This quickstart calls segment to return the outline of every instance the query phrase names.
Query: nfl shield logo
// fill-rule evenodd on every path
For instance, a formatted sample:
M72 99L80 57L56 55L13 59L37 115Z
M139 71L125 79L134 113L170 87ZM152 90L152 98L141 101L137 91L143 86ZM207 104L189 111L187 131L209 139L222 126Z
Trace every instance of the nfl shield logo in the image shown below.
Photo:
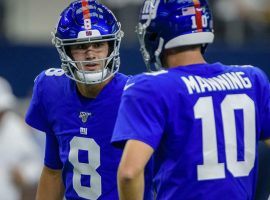
M86 123L88 118L91 114L92 113L86 112L80 112L79 118L81 118L82 122L85 123Z

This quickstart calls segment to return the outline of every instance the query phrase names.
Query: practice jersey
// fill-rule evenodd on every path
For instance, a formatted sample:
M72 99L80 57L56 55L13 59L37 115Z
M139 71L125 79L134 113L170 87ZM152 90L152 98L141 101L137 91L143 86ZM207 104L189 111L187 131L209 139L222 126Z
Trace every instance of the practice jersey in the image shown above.
M154 157L154 186L157 191L157 200L186 200L190 199L211 200L222 199L245 200L254 198L257 175L257 156L258 140L270 138L270 94L269 82L265 74L256 67L246 66L226 66L219 63L213 64L198 64L178 67L153 73L147 73L136 76L127 83L122 98L112 140L115 145L123 144L127 140L132 139L141 141L149 145L155 150Z
M37 78L36 77L32 100L26 116L26 122L33 127L47 133L46 155L44 163L48 167L54 169L62 169L62 175L65 188L65 195L66 199L90 199L92 200L97 199L114 200L118 199L116 175L119 162L121 157L122 151L117 149L110 144L112 134L123 89L128 77L119 73L115 74L114 78L105 86L95 99L89 99L81 96L77 90L76 83L65 76L63 70L59 69L50 69L40 74Z

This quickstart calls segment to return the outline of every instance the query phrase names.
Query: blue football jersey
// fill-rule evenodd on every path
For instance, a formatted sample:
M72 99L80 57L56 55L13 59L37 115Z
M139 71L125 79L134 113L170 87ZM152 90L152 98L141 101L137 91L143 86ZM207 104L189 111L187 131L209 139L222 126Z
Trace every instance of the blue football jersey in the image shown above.
M106 85L95 99L90 99L82 97L77 90L76 83L65 76L63 70L59 69L49 69L38 76L35 82L32 100L26 115L26 122L33 127L47 133L47 137L45 165L53 169L62 169L63 181L66 189L65 194L66 199L98 199L113 200L118 199L116 174L122 151L112 146L110 142L118 110L123 89L128 77L119 73L115 74L114 78Z
M256 67L246 66L226 66L219 63L214 64L196 64L188 66L174 68L153 73L147 73L133 77L125 87L112 139L113 144L118 145L123 144L126 140L133 139L141 141L149 145L155 150L154 157L154 186L157 191L157 200L179 200L198 199L202 200L231 199L235 200L254 199L257 175L258 140L270 138L270 93L269 82L265 74Z

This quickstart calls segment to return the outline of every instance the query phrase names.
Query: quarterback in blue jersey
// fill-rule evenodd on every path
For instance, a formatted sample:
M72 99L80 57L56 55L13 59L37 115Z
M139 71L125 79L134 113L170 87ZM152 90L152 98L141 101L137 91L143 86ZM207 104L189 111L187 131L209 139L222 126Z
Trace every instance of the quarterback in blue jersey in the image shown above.
M108 8L94 0L73 1L62 13L54 34L53 41L59 53L62 64L62 69L52 68L43 72L36 78L34 88L32 100L26 115L26 122L33 127L46 133L46 146L43 170L38 188L37 195L37 200L63 199L63 195L67 199L89 199L94 200L98 199L113 200L118 199L116 175L122 152L111 145L110 142L123 89L128 77L117 72L120 64L119 51L121 39L123 35L120 25L113 14Z
M208 64L203 57L203 53L208 43L212 43L214 37L212 19L208 4L205 0L190 0L176 1L146 0L143 6L137 31L140 41L142 54L148 69L155 69L159 71L138 75L128 81L123 94L112 139L113 144L120 146L125 145L118 171L118 185L120 199L141 199L144 188L143 183L143 173L145 165L153 153L154 159L154 186L156 190L157 200L205 200L228 199L239 200L254 199L256 185L258 165L258 141L263 140L269 144L270 132L270 94L269 81L265 74L258 68L250 66L227 66L220 63Z

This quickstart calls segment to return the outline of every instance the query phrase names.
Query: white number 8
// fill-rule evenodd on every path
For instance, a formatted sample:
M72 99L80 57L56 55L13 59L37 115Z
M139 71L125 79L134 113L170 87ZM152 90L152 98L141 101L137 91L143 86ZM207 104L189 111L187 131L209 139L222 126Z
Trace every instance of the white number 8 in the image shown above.
M69 160L72 164L74 168L73 171L73 185L74 189L79 196L88 199L96 200L101 194L101 176L97 173L96 169L100 166L100 148L99 146L93 139L89 138L78 137L74 137L71 141L70 143L70 147ZM89 163L83 163L79 162L79 150L83 150L88 152L88 159ZM81 177L82 173L84 175L90 175L91 177L90 182L91 180L90 187L82 186L81 183Z
M48 76L62 76L64 74L64 70L63 69L53 68L49 68L51 69L47 69L45 72L45 75Z

